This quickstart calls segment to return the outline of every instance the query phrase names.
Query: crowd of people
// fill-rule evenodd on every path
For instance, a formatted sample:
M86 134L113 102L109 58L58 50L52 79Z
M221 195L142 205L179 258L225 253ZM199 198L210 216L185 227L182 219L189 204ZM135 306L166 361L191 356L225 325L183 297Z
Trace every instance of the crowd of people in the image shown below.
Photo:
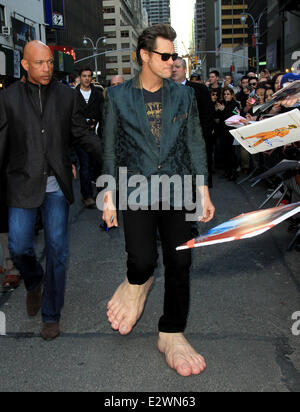
M73 179L79 170L82 200L86 208L96 207L93 183L101 173L115 177L117 168L126 167L143 176L161 174L186 176L191 174L204 176L203 193L203 215L197 218L202 222L209 222L214 216L215 211L208 189L213 187L213 169L223 169L225 178L235 182L240 172L248 175L253 167L259 170L277 163L282 158L299 159L299 145L278 149L261 156L250 156L241 146L237 147L225 121L235 114L241 114L248 121L256 120L254 106L269 101L274 93L282 87L283 72L272 77L266 69L258 77L251 72L241 78L237 87L228 73L221 82L218 71L212 70L205 85L199 75L194 73L188 81L186 61L174 52L175 31L168 25L157 25L145 30L139 38L137 56L141 69L141 74L118 88L125 80L119 76L112 79L110 87L103 91L92 84L93 71L89 68L82 69L69 87L53 80L53 59L50 49L41 42L34 41L26 44L22 65L28 75L25 81L16 83L0 95L0 133L1 199L1 242L5 252L1 268L11 271L6 281L9 285L21 272L27 291L27 314L34 316L42 309L43 329L41 335L44 340L52 340L60 335L60 320L64 299L68 246L67 236L69 207L73 200ZM191 263L191 252L175 253L175 247L192 238L192 228L185 218L185 210L178 211L173 205L170 211L164 211L161 200L158 209L123 211L123 219L128 263L126 279L116 291L108 305L107 316L112 328L124 335L129 334L142 313L157 263L157 233L159 229L164 255L166 287L164 313L159 322L159 350L166 355L167 363L182 376L201 373L206 367L205 360L188 344L183 335L187 319L189 299L189 274ZM39 210L42 216L45 234L46 270L37 261L34 250L34 230ZM104 198L103 231L118 226L118 216L112 193L108 191ZM278 114L291 108L290 102L282 102L271 108L268 114ZM300 183L296 175L296 187Z

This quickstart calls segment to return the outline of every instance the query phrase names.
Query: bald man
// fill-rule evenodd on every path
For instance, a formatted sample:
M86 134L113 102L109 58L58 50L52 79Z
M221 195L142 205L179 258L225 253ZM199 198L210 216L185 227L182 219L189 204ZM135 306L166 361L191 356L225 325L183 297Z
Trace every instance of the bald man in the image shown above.
M117 75L113 76L113 77L110 82L110 86L113 87L117 86L124 83L124 78L120 75Z
M7 202L9 209L9 248L13 261L23 277L27 293L27 311L29 316L36 316L42 307L43 328L41 335L45 340L55 339L60 333L59 323L64 300L66 269L68 253L68 243L67 236L69 205L73 203L71 150L74 144L81 145L87 152L92 152L100 162L101 146L99 139L87 126L74 90L53 80L53 57L49 48L38 40L27 44L24 51L24 57L21 63L27 74L25 83L17 82L0 94L0 170L5 159L7 187ZM45 236L46 254L46 271L36 259L34 248L34 228L37 212L40 206L42 210Z

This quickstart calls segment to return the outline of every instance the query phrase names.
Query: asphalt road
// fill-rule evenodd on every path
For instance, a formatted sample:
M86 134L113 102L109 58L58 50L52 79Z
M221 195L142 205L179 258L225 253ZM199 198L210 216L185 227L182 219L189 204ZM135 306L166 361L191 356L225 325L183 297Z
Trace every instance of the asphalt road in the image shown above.
M23 284L14 292L0 295L0 310L6 314L7 336L0 337L0 391L83 391L116 392L213 392L229 391L274 392L300 392L300 336L294 336L291 330L293 325L292 314L300 310L300 294L299 251L286 252L291 235L287 231L287 222L258 238L198 249L193 252L193 265L191 277L192 291L190 314L186 336L198 351L205 356L208 367L203 375L184 378L179 376L165 364L164 357L156 350L157 324L163 307L163 272L161 263L142 318L129 336L123 337L111 330L106 318L106 305L113 292L125 276L126 260L122 230L115 230L108 233L101 232L98 227L100 213L96 210L85 210L81 204L77 181L76 186L76 203L72 208L70 223L70 256L65 306L61 326L63 332L61 338L49 343L42 341L39 335L41 324L40 317L29 319L25 312L25 290ZM251 190L248 184L239 187L216 176L212 197L217 209L216 218L208 225L201 225L201 232L241 213L255 210L265 197L266 191L262 186ZM43 232L37 239L40 256L43 250Z

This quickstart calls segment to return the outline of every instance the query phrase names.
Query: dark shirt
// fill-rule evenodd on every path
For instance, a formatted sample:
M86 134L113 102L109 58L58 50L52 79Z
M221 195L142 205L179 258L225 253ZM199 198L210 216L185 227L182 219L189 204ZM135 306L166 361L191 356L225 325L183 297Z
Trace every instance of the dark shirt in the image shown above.
M153 93L143 89L144 98L146 109L147 114L149 121L151 131L155 139L157 146L160 147L160 143L162 123L162 89L158 90L158 91Z

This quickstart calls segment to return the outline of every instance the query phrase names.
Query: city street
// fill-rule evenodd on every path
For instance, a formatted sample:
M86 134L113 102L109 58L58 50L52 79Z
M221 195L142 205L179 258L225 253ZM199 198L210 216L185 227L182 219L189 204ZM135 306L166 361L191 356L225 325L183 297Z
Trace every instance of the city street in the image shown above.
M0 337L0 391L88 391L111 392L219 392L223 391L300 392L300 336L292 335L292 314L300 310L300 294L299 251L286 252L291 236L287 231L288 223L284 223L271 231L257 238L202 248L193 251L193 265L191 277L191 303L189 320L186 336L197 350L207 359L207 370L200 376L185 378L179 376L166 365L164 358L156 349L157 325L163 306L163 271L161 262L142 317L130 335L123 337L111 329L106 317L106 305L111 296L126 274L126 258L122 229L117 229L107 233L99 230L100 211L85 209L80 199L78 180L75 184L76 202L71 208L70 227L70 256L65 304L61 321L62 336L49 344L40 338L41 318L28 319L25 309L25 289L23 283L14 293L0 294L0 310L6 314L7 336ZM249 184L237 185L215 175L215 184L211 194L216 207L216 218L208 225L200 225L202 233L226 220L245 212L256 210L266 195L266 188L262 185L252 189ZM43 260L43 231L37 239L39 254Z

